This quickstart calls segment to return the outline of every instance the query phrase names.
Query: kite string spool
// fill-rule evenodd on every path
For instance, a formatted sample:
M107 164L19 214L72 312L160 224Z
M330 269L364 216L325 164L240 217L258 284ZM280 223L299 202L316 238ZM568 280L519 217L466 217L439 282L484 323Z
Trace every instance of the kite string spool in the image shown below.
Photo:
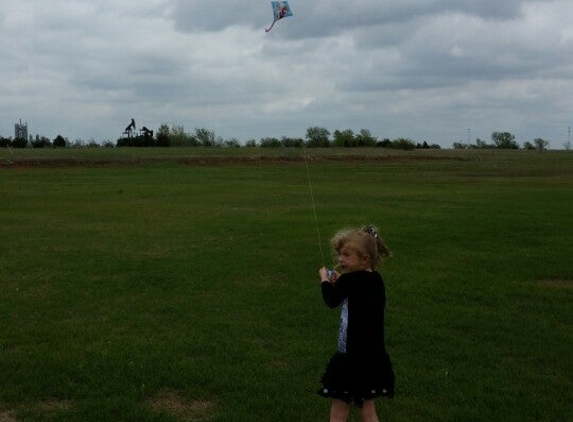
M324 251L323 253L322 242L320 232L316 207L313 190L313 187L311 179L309 161L307 152L303 142L303 147L306 167L309 190L313 212L315 223L317 238L320 254L322 264L323 268L325 266Z

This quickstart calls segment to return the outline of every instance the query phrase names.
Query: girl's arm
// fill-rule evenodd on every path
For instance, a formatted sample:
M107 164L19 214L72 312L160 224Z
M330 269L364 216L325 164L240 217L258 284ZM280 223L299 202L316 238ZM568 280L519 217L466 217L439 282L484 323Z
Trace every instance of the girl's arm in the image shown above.
M327 269L323 267L319 271L319 275L321 279L321 287L323 299L327 306L334 308L340 305L344 299L345 296L339 282L338 277L329 277Z

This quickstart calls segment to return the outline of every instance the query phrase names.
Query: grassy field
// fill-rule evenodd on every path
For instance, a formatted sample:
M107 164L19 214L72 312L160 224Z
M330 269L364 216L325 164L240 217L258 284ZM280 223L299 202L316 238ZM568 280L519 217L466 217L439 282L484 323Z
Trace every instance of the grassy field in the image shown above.
M332 260L327 238L339 228L370 222L377 224L395 255L383 268L388 290L387 342L397 375L397 397L378 402L383 421L570 421L573 380L571 349L573 342L573 154L568 152L458 151L308 150L308 169L303 151L178 149L0 150L0 151L0 422L48 421L85 422L225 421L250 422L327 420L329 402L315 394L324 365L335 348L339 310L330 310L322 303L316 273L322 262L309 190L307 169L313 186L321 243L328 264Z

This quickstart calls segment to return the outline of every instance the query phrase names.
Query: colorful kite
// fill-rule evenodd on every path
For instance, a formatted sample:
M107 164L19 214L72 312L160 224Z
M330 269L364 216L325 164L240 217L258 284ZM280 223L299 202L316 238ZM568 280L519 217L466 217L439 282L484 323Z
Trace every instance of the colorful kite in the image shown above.
M271 1L271 5L273 10L274 18L273 22L270 27L265 29L265 32L269 32L273 27L276 22L281 19L287 17L292 16L292 14L288 1Z

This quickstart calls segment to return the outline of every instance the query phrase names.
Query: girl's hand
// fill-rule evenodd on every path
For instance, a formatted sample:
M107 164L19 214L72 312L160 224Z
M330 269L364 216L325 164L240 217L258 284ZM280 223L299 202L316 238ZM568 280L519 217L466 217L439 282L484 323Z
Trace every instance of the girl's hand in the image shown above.
M321 282L326 281L333 283L338 279L339 275L336 271L330 271L325 267L323 267L319 269L319 274Z
M325 267L321 267L319 270L319 274L320 280L321 282L325 281L332 282L330 279L328 272L328 269Z

